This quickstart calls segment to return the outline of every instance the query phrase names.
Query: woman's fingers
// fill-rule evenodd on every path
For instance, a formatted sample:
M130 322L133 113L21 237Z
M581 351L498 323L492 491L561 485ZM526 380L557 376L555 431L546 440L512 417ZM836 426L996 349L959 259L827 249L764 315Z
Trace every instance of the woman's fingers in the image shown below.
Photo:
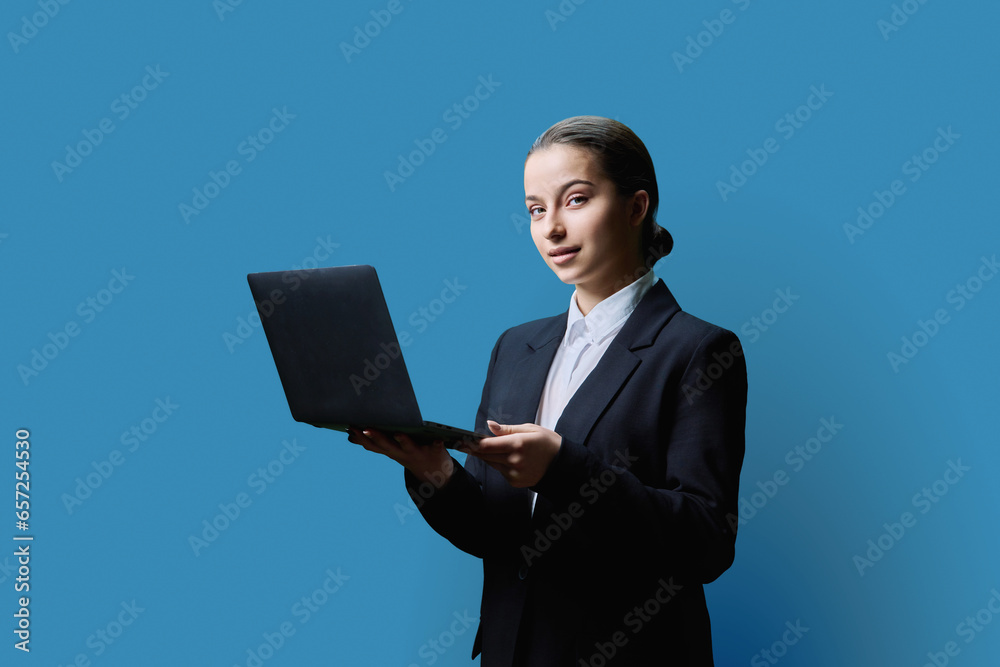
M466 453L472 456L474 456L489 464L503 465L506 466L514 465L516 462L511 460L511 455L505 454L481 454L477 452L467 450Z
M391 434L382 430L356 427L351 427L348 432L348 440L360 445L367 450L384 455L409 468L417 470L440 468L450 461L451 457L444 448L444 440L436 440L430 445L421 444L405 433L397 433Z
M398 458L400 450L400 444L381 431L374 429L365 429L352 427L349 431L349 441L359 444L365 449L376 453L380 453L395 459Z
M530 425L507 427L498 426L492 430L507 430L512 432L481 439L477 445L465 446L459 450L482 460L503 475L511 485L517 487L532 486L542 478L561 445L561 436L553 431Z

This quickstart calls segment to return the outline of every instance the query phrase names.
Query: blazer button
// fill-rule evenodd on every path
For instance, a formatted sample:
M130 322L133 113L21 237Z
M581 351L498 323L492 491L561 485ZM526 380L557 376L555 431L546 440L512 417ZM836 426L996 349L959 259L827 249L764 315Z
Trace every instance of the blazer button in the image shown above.
M523 581L528 575L528 567L525 565L521 565L518 571L518 578Z

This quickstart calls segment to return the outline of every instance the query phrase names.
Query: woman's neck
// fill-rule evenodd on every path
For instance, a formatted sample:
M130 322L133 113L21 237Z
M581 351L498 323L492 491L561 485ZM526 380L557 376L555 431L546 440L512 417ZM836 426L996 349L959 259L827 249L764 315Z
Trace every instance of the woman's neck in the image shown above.
M631 284L650 271L644 266L640 265L630 272L623 273L616 278L609 278L598 284L576 284L576 299L579 310L585 316L599 303Z

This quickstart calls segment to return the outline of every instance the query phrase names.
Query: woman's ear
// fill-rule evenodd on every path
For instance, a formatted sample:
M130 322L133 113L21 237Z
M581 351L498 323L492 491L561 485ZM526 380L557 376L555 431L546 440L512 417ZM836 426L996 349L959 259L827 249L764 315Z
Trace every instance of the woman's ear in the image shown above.
M629 201L629 225L635 227L641 225L645 219L649 206L649 195L647 191L643 190L639 190L634 193Z

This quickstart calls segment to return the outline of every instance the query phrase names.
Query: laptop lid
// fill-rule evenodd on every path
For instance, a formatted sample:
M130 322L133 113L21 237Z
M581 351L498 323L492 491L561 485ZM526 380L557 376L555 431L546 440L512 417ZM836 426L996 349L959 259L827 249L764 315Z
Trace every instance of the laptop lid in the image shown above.
M369 264L278 272L251 273L247 277L293 418L298 421L344 431L348 425L378 425L385 428L409 429L420 426L423 421L375 269Z

